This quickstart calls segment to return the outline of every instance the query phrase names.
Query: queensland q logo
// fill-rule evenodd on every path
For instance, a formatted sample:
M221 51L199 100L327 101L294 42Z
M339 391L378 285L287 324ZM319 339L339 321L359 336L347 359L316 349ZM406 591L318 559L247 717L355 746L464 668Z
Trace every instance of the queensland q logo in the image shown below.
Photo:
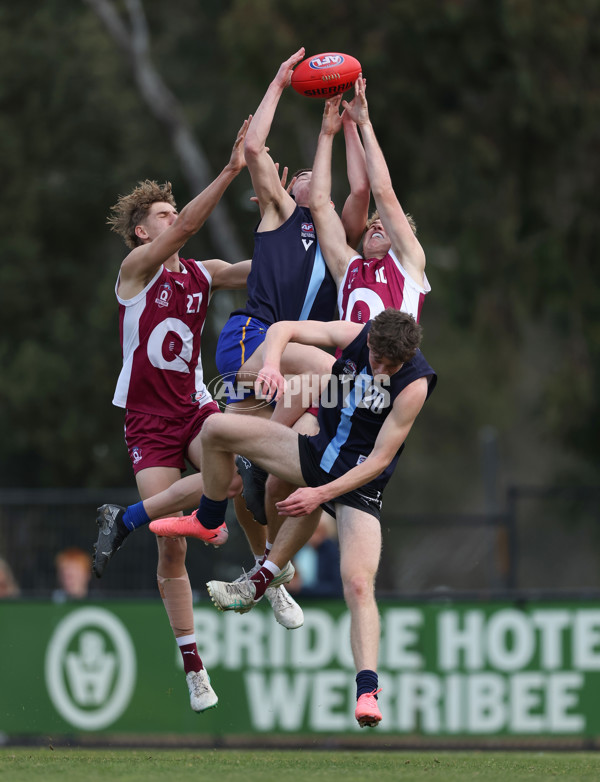
M136 673L136 662L135 651L128 633L121 621L108 611L98 608L84 608L71 613L59 624L50 640L46 653L45 666L46 685L53 704L62 717L74 726L82 729L91 730L104 728L117 720L129 704L135 683Z
M311 60L309 64L310 68L318 70L329 67L341 65L344 61L344 56L337 54L330 54L323 57L316 57Z

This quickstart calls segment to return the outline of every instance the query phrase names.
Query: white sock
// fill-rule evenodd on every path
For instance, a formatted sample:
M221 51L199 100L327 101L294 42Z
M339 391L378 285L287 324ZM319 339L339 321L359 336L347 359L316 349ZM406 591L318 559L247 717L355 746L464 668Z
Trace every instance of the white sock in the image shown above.
M276 564L269 560L266 560L262 566L268 570L276 577L281 573L281 570Z

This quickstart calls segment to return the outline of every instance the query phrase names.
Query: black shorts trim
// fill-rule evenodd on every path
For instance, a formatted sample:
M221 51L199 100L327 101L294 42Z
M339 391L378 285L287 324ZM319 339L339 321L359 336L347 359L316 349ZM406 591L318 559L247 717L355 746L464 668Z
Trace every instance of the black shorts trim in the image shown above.
M326 512L335 518L335 503L355 508L370 514L380 521L382 504L381 492L364 486L339 496L321 505ZM309 441L309 435L298 435L298 442L300 465L303 477L308 487L318 487L331 482L337 478L331 475L321 468L318 462L316 454Z

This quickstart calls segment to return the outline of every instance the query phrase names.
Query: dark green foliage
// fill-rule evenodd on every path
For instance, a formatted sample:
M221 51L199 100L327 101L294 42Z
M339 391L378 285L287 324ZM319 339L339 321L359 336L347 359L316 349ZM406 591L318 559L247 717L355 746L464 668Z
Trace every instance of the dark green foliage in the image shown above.
M177 0L169 5L146 2L154 63L179 100L216 173L226 161L237 126L255 109L280 62L302 44L309 54L329 50L347 51L360 59L367 79L371 115L400 199L417 220L433 290L424 307L425 351L441 376L439 388L415 428L401 469L422 481L407 497L419 506L424 481L429 482L428 503L465 507L479 499L477 430L486 423L497 427L504 450L504 482L548 480L561 473L593 479L600 453L598 388L600 379L599 272L594 254L599 242L600 100L600 3L521 0L401 0L358 2ZM109 404L120 361L113 284L125 249L103 224L110 204L141 178L171 179L180 205L191 197L166 136L138 95L126 61L85 2L49 0L0 8L0 124L3 206L0 216L0 288L2 292L0 360L1 485L127 485L131 478L122 441L121 414ZM269 141L273 157L293 169L311 163L323 105L288 92L283 96ZM256 213L249 204L250 180L243 174L224 197L249 254ZM336 203L346 196L342 139L334 148ZM189 256L215 257L206 231L191 242ZM214 338L206 329L205 364L211 368ZM212 334L222 325L211 320Z

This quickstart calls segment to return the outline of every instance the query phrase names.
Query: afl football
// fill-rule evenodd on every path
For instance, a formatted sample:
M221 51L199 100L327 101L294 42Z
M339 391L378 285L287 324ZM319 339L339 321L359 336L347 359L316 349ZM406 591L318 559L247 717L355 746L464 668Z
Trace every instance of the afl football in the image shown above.
M325 99L346 91L352 88L361 71L361 66L358 60L350 55L334 52L326 52L309 57L300 62L294 70L291 79L291 87L300 94L312 98Z

